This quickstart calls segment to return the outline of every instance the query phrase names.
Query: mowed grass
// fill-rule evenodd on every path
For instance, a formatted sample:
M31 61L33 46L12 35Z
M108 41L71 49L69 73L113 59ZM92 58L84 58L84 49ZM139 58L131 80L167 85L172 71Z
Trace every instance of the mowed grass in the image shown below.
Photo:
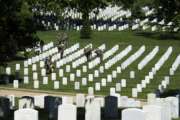
M119 50L109 58L98 65L92 70L90 70L86 73L82 73L82 77L87 77L87 74L93 74L94 70L98 70L100 66L119 53L125 48L129 45L133 45L133 50L129 53L123 59L119 61L109 69L104 72L106 73L101 74L99 78L94 78L94 82L88 82L88 86L81 86L81 89L77 91L74 90L74 82L70 82L68 79L68 85L63 87L62 82L62 78L58 77L58 80L60 80L60 90L53 90L53 83L50 79L48 85L42 85L42 78L40 75L40 68L38 68L40 87L39 89L44 90L59 91L63 92L78 93L80 92L87 93L88 87L92 86L95 87L95 83L100 82L102 78L107 78L107 75L112 73L113 70L116 70L117 65L118 66L129 57L135 53L142 45L146 45L146 50L140 57L124 70L123 70L121 74L118 74L118 76L115 80L114 78L112 83L107 83L107 87L101 87L101 91L95 92L96 94L101 95L109 95L109 87L115 87L115 83L119 82L122 78L127 80L127 87L122 89L119 93L122 95L126 95L130 97L132 96L132 88L136 87L136 84L140 84L141 82L155 64L167 50L169 46L173 46L173 52L170 57L165 63L161 69L157 73L157 74L151 82L147 87L142 93L138 94L138 98L146 98L147 93L153 92L157 89L159 84L160 84L164 77L169 75L169 69L176 58L180 53L180 35L175 33L175 35L168 33L167 34L163 33L156 33L136 31L136 32L131 31L115 32L92 32L92 38L87 40L83 39L79 39L79 32L71 31L67 33L69 37L68 46L70 46L76 43L80 43L80 49L92 42L93 46L93 49L105 43L106 45L106 51L110 49L115 45L119 44ZM155 46L159 46L160 50L153 60L151 60L148 64L143 70L139 71L137 68L138 64L148 53L152 51ZM52 41L56 42L58 32L55 31L37 32L39 37L47 43ZM180 89L180 79L179 81L180 73L179 67L174 76L170 76L170 84L167 89ZM33 85L32 76L31 65L29 71L30 83L27 85L21 84L20 87L21 88L33 89ZM135 79L130 79L129 75L130 71L135 71L136 75ZM9 64L11 65L14 72L15 63L18 62L14 61ZM64 77L66 77L69 79L70 75L69 73L65 73ZM23 69L21 69L20 74L23 79ZM75 81L79 81L81 84L81 78L76 78ZM71 73L75 73L76 69L71 69ZM65 70L66 65L60 68ZM77 68L82 70L82 64L81 66ZM11 83L10 85L5 86L8 87L12 87ZM19 61L23 65L23 61ZM58 73L58 69L56 69L56 73ZM87 65L87 63L83 64L83 65ZM51 78L49 74L49 79Z

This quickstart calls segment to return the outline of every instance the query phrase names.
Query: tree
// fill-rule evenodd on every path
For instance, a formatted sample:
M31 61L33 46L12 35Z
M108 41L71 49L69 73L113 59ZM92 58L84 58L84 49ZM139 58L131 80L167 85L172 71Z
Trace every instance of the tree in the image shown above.
M178 0L155 0L153 1L154 5L154 6L157 10L157 15L161 18L165 19L166 22L168 22L172 21L176 23L176 27L178 25L180 28L180 1Z
M1 0L0 3L1 4L0 11L0 39L0 55L1 55L7 58L7 57L11 57L15 56L17 51L20 50L24 50L26 46L27 47L31 47L35 45L38 40L38 38L36 35L36 31L35 26L33 21L31 12L28 5L26 1L22 0ZM6 59L2 57L1 57L1 59Z
M96 9L95 13L96 12L99 12L97 11L99 7L100 8L103 8L108 5L108 3L111 1L109 0L110 1L106 0L71 0L70 5L71 7L76 9L80 12L82 13L82 25L83 25L80 35L81 38L86 39L90 38L91 36L91 31L89 15L90 12Z

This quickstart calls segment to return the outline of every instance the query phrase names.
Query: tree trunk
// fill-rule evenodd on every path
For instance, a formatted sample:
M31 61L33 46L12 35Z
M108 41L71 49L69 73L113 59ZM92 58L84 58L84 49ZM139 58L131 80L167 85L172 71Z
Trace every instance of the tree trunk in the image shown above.
M91 27L89 17L89 12L86 8L86 10L82 11L82 25L83 25L80 33L80 37L83 39L87 39L91 38Z

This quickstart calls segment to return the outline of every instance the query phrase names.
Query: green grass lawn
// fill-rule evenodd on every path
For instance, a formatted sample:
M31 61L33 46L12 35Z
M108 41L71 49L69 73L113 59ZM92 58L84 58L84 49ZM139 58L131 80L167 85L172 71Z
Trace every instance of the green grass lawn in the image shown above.
M122 73L118 75L117 79L114 79L112 83L108 83L106 88L102 87L100 92L96 92L96 94L103 95L108 95L110 87L115 87L115 83L123 78L127 80L127 88L122 88L121 95L126 95L131 97L131 92L132 88L136 87L136 84L143 80L148 73L154 65L161 57L165 52L169 46L173 46L173 52L169 59L168 59L152 81L152 83L148 85L146 89L143 89L143 92L138 95L138 98L146 98L146 94L150 92L154 92L158 87L163 78L168 75L169 69L176 58L180 53L180 34L175 34L167 33L169 34L162 33L140 32L142 31L136 32L129 31L117 32L93 32L92 38L87 40L83 39L79 39L79 32L72 31L68 32L69 40L69 46L79 42L81 48L90 43L93 43L93 49L105 43L107 48L105 49L108 50L118 44L120 47L118 51L110 58L104 61L99 65L95 67L96 68L87 72L92 73L108 60L112 58L113 56L118 54L118 53L129 45L133 45L133 50L126 56L121 60L114 65L98 78L94 78L94 82L91 82L86 86L81 87L82 90L74 91L74 86L73 82L69 82L67 86L60 86L60 90L53 90L53 82L50 80L49 85L40 85L40 89L42 90L46 90L66 92L76 93L79 92L87 93L87 87L90 86L94 86L95 82L100 82L101 78L105 78L107 74L110 74L113 70L130 56L136 52L142 45L146 45L146 51L135 61L126 69L122 71ZM160 47L160 50L153 60L141 71L138 71L137 66L140 61L157 45ZM56 42L56 36L58 32L52 31L45 31L37 33L39 37L47 43L51 41ZM180 79L179 81L180 73L179 67L174 76L170 76L170 84L167 89L180 89ZM31 79L31 83L27 85L21 84L20 87L21 88L33 89L33 83ZM136 72L136 79L129 79L129 72L133 70ZM14 61L9 64L14 68L16 61ZM31 69L29 69L30 75L29 74L30 80L32 75ZM69 73L65 73L65 77L70 77ZM39 76L39 80L41 84L43 78ZM23 69L21 69L20 73L23 77ZM83 73L82 76L87 76L87 73ZM81 78L77 78L76 81L81 81ZM81 66L76 69L82 69L82 66ZM75 73L75 69L70 72ZM7 85L7 87L12 87L12 85ZM22 61L18 61L19 62L23 65ZM59 80L63 79L58 77L58 81ZM64 65L61 69L65 69ZM40 74L40 70L38 67L38 71ZM58 73L58 70L55 71ZM87 64L82 65L88 65Z

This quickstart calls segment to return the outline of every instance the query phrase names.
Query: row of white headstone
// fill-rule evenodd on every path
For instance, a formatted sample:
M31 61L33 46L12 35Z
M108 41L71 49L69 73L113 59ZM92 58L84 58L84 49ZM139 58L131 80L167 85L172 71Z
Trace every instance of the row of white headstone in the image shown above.
M142 89L147 87L147 85L151 83L153 79L157 72L157 70L158 72L163 65L164 65L165 61L167 61L170 56L172 52L172 47L169 47L167 50L161 57L157 62L153 68L152 66L152 68L148 75L146 75L144 80L141 80L141 83L136 85L136 88L132 88L132 97L137 97L139 92L142 92ZM170 83L168 75L167 77L166 75L165 80L162 81L162 85L159 85L159 89L162 87L160 86L164 86L166 88L169 83Z
M139 50L132 55L126 60L121 64L121 68L124 69L126 68L131 64L137 59L144 53L146 48L145 47L144 45L140 47Z
M65 49L63 54L63 58L64 57L70 54L79 49L80 46L78 42L77 44L75 44L69 48ZM61 53L58 53L52 56L52 62L54 62L61 58Z
M58 53L58 48L56 47L54 47L54 43L52 42L48 43L50 44L45 45L45 49L46 48L41 54L34 57L30 58L29 59L24 61L24 67L28 67L28 65L31 65L44 59L50 56L52 56L52 61L58 61L56 60L60 59L61 55L60 57L60 53ZM71 47L64 50L64 56L65 56L71 53L76 50L80 47L79 44L80 43L77 43L71 46Z
M180 61L180 57L179 54L173 63L170 69L169 70L169 75L172 76L174 75L176 71L180 64L179 59ZM162 80L158 87L159 90L162 90L162 86L165 90L167 87L170 83L170 77L169 76L165 76L164 79L165 80Z
M153 59L159 51L159 46L157 46L143 59L138 65L138 70L141 70Z
M29 59L24 61L24 67L28 67L28 65L31 65L44 59L58 52L58 48L56 47L53 48L48 50L42 53L41 54L34 57L30 58Z
M84 48L83 48L79 50L64 58L56 62L56 68L59 68L64 65L78 58L84 54ZM84 47L92 46L92 44L88 44L87 46Z
M118 98L118 104L117 108L121 102L120 106L123 107L128 107L122 111L122 120L168 120L177 119L179 116L179 100L177 97L157 98L156 98L155 94L151 93L150 93L147 98L147 103L146 105L142 105L142 109L139 109L140 105L139 101L135 101L134 99L129 98L125 96L121 96L118 94L113 94L110 96L114 96ZM94 119L97 120L101 120L100 116L101 112L100 108L105 106L104 105L104 98L100 97L96 98L93 96L87 96L86 99L84 94L77 94L76 97L76 105L73 105L73 98L71 97L62 97L63 104L58 106L58 120L76 120L77 118L77 107L85 107L86 110L85 115L85 120L90 120ZM23 119L30 120L38 120L38 111L28 107L23 109L20 108L19 110L15 111L15 115L14 120L25 120ZM35 96L35 106L39 106L44 109L44 105L41 103L44 103L44 99L45 95L40 95L42 96ZM28 102L30 101L19 101L22 107L25 102L29 103ZM87 102L85 104L85 98ZM130 106L130 104L132 105L134 106Z
M154 66L156 70L159 70L162 66L168 59L172 53L173 51L173 47L169 47L166 52L155 65L156 66Z
M130 10L123 10L122 7L116 6L111 6L111 5L103 9L99 9L99 13L97 14L94 13L94 11L89 14L90 15L89 18L93 20L95 19L98 20L111 20L112 22L116 21L120 21L123 22L123 17L127 18L131 17L132 14ZM132 25L131 29L133 30L140 29L140 26L142 26L142 29L145 30L151 27L151 31L155 31L159 30L157 25L150 26L153 22L153 24L158 24L160 25L159 27L160 28L162 28L162 31L166 31L166 28L170 28L173 24L173 22L170 22L166 24L163 18L159 23L157 17L150 21L149 19L155 12L154 13L155 9L154 8L150 9L148 6L142 8L142 9L146 17L143 21L139 19L138 23L136 20L135 24ZM99 25L93 24L92 26L91 24L91 29L94 30L102 31L105 30L111 31L116 30L120 31L125 30L129 28L130 24L126 24L121 26L119 26L116 24L111 25L107 24ZM71 10L68 9L62 14L64 18L69 18L69 17L73 19L82 19L82 13L79 12L75 9L71 9ZM82 29L82 25L74 25L74 29L78 31L79 31ZM50 23L48 20L47 25L44 20L42 20L42 24L46 27L48 27L51 25L51 21ZM57 23L52 23L52 24L56 30L59 30L59 25L58 27ZM174 30L172 31L176 32L180 29L179 27L176 27L172 29ZM160 27L162 24L163 26L164 27ZM55 13L50 13L53 14ZM150 25L148 25L149 23Z
M108 69L113 65L119 61L127 55L132 49L132 45L130 45L127 47L122 51L115 56L111 59L106 62L104 66L106 70L107 69Z
M83 56L73 62L72 63L72 68L76 68L83 64L87 62L87 59L85 55L83 55ZM102 51L103 52L104 52L106 48L105 44L103 44L96 49L98 49ZM92 53L91 57L94 58L96 55L95 50L93 50Z

